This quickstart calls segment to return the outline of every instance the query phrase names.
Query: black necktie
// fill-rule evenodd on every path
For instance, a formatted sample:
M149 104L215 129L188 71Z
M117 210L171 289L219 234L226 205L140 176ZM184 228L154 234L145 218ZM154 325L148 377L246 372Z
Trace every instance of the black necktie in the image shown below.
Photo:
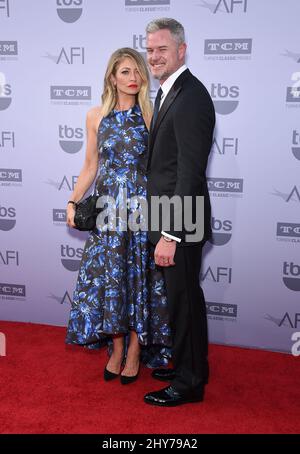
M158 116L160 104L161 98L161 96L163 92L161 88L159 88L159 89L156 96L155 101L153 114L151 126L151 130L153 130Z

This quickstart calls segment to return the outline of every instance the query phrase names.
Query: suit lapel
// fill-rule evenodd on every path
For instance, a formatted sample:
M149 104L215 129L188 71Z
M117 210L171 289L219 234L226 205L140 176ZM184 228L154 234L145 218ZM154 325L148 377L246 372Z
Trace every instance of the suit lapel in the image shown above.
M158 115L156 122L152 131L150 132L148 146L148 154L149 152L148 161L148 165L147 167L148 169L151 161L153 147L158 130L161 123L167 112L182 88L182 83L186 76L191 73L187 69L179 76L170 90L166 98L163 103ZM152 125L152 120L151 123Z

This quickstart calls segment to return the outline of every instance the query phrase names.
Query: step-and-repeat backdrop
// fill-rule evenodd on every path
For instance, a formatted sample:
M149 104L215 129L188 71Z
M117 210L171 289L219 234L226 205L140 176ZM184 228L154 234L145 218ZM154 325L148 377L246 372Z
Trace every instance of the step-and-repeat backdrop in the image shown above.
M193 73L205 84L214 102L217 115L217 126L208 168L209 186L213 210L212 218L213 240L207 244L200 278L206 297L211 342L291 352L294 334L300 330L300 91L300 1L294 0L0 0L0 319L61 325L66 325L86 234L67 228L65 221L65 207L84 161L85 149L85 116L90 107L99 104L107 61L112 52L119 47L130 46L145 54L145 25L155 17L174 17L185 26L188 46L187 64ZM151 94L155 96L157 84L153 82Z

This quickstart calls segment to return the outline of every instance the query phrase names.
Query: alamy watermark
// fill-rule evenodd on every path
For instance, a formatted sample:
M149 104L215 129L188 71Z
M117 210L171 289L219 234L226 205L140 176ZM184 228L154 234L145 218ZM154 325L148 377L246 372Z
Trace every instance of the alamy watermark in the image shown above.
M127 188L120 188L117 198L107 195L98 196L96 207L101 210L97 216L96 225L99 230L104 231L127 231L128 229L134 232L141 231L162 231L166 232L171 231L177 233L185 232L185 242L199 242L203 239L204 233L204 196L186 196L174 195L170 197L166 195L150 197L151 202L142 196L134 196L127 198Z
M291 352L293 356L300 356L300 332L294 332L291 337L291 340L294 341L294 344L292 345Z

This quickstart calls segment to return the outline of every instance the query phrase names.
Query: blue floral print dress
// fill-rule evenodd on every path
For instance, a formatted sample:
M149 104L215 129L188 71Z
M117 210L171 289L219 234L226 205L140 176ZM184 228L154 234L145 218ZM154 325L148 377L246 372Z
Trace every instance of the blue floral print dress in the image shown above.
M109 196L115 200L115 205L108 205L116 210L117 229L103 229L98 225L90 233L85 244L76 285L73 296L73 300L67 332L66 343L83 345L93 349L111 341L111 335L123 333L127 335L131 329L136 331L142 350L142 359L150 368L167 364L170 353L170 331L168 321L167 300L164 280L162 272L155 264L147 238L147 230L124 228L124 209L129 220L131 214L136 213L139 205L137 197L146 200L146 176L148 132L143 119L140 108L137 104L127 111L112 110L109 115L103 118L99 126L98 135L99 169L93 192L100 196ZM123 215L118 217L118 209Z

